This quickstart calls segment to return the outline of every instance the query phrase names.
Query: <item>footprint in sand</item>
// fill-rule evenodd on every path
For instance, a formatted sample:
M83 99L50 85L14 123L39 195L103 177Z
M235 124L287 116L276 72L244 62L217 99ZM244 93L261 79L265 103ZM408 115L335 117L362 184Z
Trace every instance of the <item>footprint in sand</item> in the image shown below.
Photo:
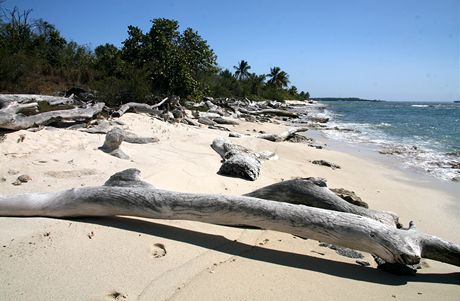
M150 252L154 258L159 258L164 257L167 253L166 249L164 245L160 243L156 243L150 246Z

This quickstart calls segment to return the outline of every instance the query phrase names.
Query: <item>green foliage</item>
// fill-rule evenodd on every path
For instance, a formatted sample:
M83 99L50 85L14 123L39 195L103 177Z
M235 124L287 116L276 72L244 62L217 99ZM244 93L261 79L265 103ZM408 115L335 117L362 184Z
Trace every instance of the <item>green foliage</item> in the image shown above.
M206 41L194 29L188 28L180 33L178 21L167 19L154 19L148 32L144 32L138 27L128 26L127 36L121 49L112 44L106 44L96 47L93 51L72 41L66 41L55 26L42 19L30 20L30 10L20 12L17 8L10 10L0 8L0 85L0 92L21 93L53 93L66 90L73 86L95 90L98 97L111 105L118 105L128 101L146 102L154 96L177 95L183 98L200 100L207 95L218 97L246 97L257 100L262 99L300 99L309 97L308 93L299 93L294 85L287 91L289 82L287 73L277 67L271 68L267 83L266 76L248 72L252 68L247 61L241 59L235 67L234 75L229 69L219 70L216 64L216 56Z
M182 34L178 31L179 25L177 21L166 19L155 19L149 32L145 34L139 29L135 27L129 27L128 37L123 44L122 57L133 65L144 69L149 80L151 92L157 94L161 94L166 95L173 94L185 97L191 97L201 95L205 92L206 88L200 83L199 79L216 72L216 57L211 49L198 33L190 28L187 28Z

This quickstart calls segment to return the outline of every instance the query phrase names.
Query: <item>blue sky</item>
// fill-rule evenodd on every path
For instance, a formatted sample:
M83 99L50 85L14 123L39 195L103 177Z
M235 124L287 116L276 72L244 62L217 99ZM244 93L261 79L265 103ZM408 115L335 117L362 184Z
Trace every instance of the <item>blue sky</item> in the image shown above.
M16 6L21 9L33 9L32 17L44 19L55 25L67 39L94 47L107 42L120 46L125 38L128 25L136 25L146 31L150 28L150 20L156 18L170 18L178 20L182 30L189 26L198 31L214 50L218 57L220 67L231 69L241 59L247 60L252 67L252 71L260 74L269 72L270 67L279 66L289 74L291 83L300 90L309 91L313 97L335 96L393 100L442 101L460 100L460 37L460 0L352 0L296 1L292 0L276 1L269 0L261 1L203 1L91 0L70 1L32 0L6 0L2 5L9 8Z

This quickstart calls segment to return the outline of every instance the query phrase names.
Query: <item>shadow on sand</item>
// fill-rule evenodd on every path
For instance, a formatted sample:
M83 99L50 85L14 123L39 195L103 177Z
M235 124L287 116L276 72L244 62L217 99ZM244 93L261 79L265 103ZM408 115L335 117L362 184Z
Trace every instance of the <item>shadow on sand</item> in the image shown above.
M460 285L460 272L444 274L428 273L418 274L414 276L399 276L387 273L378 269L360 266L356 264L346 263L300 254L276 250L250 245L236 241L230 240L223 236L204 233L138 219L125 217L108 217L104 218L80 218L72 220L80 222L95 224L151 235L194 245L221 252L254 260L295 268L308 270L331 275L360 281L376 283L395 286L407 284L409 282L424 282Z

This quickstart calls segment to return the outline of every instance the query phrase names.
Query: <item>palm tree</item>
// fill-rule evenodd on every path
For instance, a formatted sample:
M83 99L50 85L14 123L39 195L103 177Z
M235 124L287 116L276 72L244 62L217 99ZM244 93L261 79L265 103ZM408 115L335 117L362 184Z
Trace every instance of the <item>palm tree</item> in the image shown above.
M233 68L235 69L235 77L239 80L243 80L248 78L249 76L249 68L250 70L251 66L249 66L247 61L243 60L241 60L238 64L238 66L234 66Z
M272 85L279 88L287 87L289 81L288 77L289 78L288 74L284 71L283 71L278 67L274 67L270 69L270 74L267 75L271 78L268 80L268 84Z

